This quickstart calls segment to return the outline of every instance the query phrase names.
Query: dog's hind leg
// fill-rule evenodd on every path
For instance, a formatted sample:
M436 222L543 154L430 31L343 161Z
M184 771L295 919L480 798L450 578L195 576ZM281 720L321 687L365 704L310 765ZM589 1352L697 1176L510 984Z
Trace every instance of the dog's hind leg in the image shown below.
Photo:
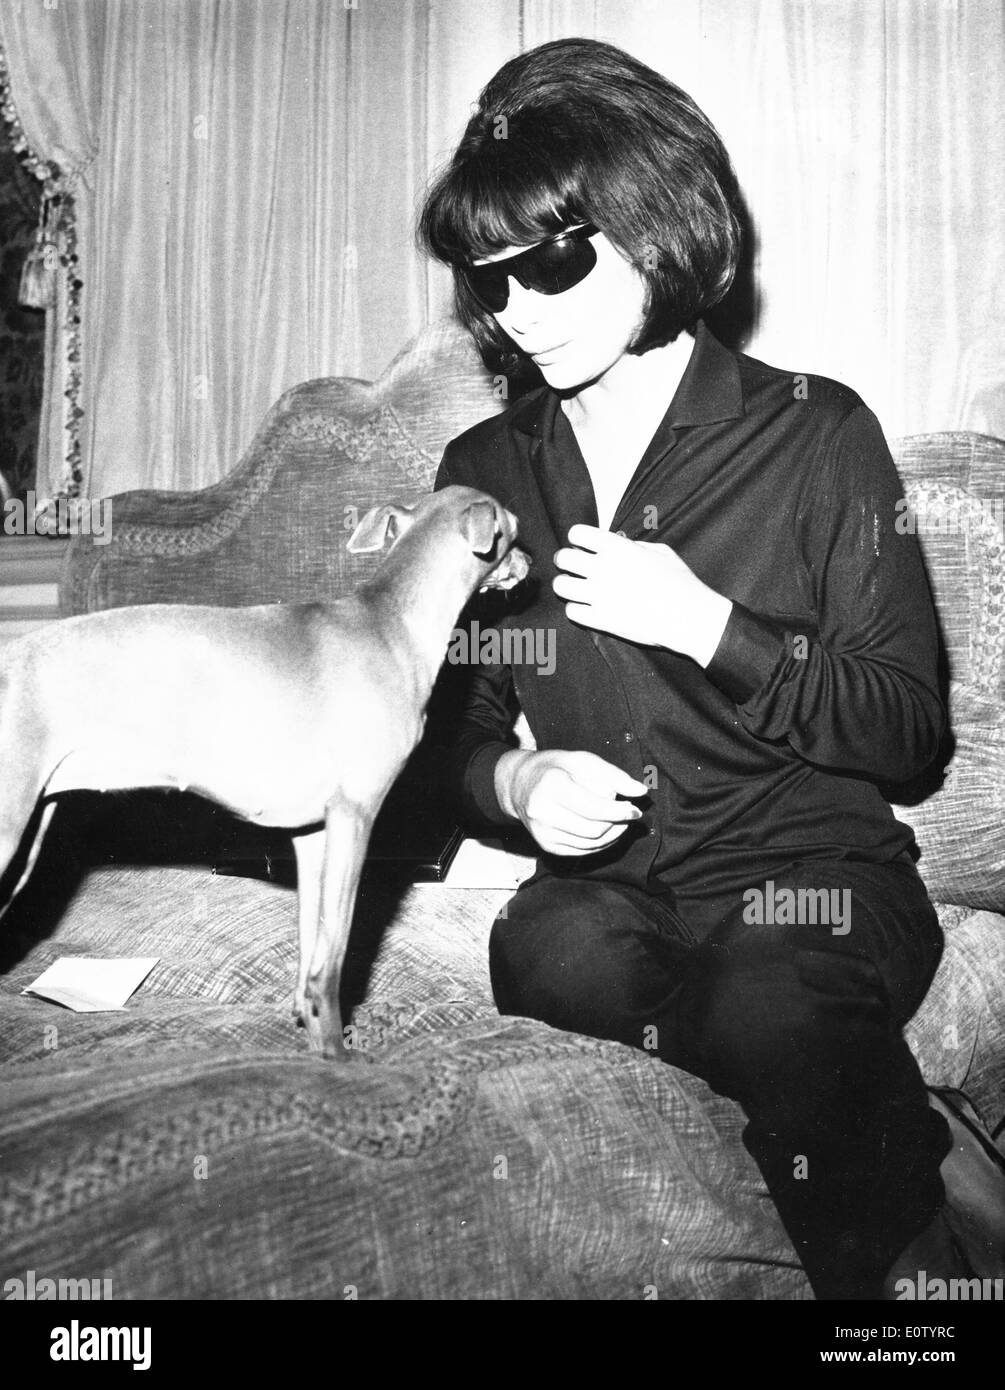
M34 819L39 798L45 791L45 785L52 773L54 760L46 748L43 732L38 726L36 701L32 698L32 684L23 670L0 671L0 882L3 886L0 898L0 917L6 911L33 871L55 808L55 801L50 800L43 807L25 863L12 889L9 882L20 861L19 855L25 836Z
M31 822L37 801L34 795L29 802L27 796L19 797L16 805L12 805L9 797L3 798L7 803L0 812L0 880L2 880L16 857L26 829ZM35 866L56 805L55 800L50 800L43 806L25 864L14 887L0 900L0 918L4 915L17 895L25 885Z
M297 868L299 949L297 982L293 1010L294 1016L303 1026L307 1026L306 987L320 921L322 879L324 860L325 830L321 829L292 835Z
M36 774L37 757L34 750L28 701L24 698L23 685L10 671L0 671L0 882L4 882L17 856L26 830L32 818L41 789L41 783ZM26 874L21 874L13 893L5 892L0 908L1 913L23 884Z

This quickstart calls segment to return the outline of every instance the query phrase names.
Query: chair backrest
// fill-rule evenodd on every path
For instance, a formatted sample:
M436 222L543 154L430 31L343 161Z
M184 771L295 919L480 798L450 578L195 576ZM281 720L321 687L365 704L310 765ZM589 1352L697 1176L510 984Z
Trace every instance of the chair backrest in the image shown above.
M434 323L408 345L375 383L349 378L315 379L289 389L270 410L241 461L227 477L212 487L189 493L136 491L113 498L112 542L99 547L88 537L74 538L63 573L60 610L66 614L137 603L190 602L237 605L334 597L355 587L378 563L379 555L349 555L344 544L357 519L372 507L391 500L408 503L430 489L445 445L452 437L506 406L501 387L483 368L468 334L454 321Z
M1005 701L1003 662L1005 655L1005 441L969 432L946 432L908 437L893 441L891 448L903 482L910 511L904 510L904 526L914 526L924 553L946 647L951 679L981 696L1000 702Z

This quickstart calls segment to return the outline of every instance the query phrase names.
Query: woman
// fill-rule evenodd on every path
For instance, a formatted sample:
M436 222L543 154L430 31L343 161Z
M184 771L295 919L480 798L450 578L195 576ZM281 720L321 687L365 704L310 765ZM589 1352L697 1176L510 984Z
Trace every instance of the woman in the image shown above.
M936 682L936 624L915 538L895 532L900 485L877 422L853 391L826 379L782 372L723 348L703 321L734 279L740 242L736 180L717 132L685 93L615 47L580 39L552 42L508 62L486 87L455 156L428 196L419 230L429 250L454 268L458 308L491 366L516 384L544 383L447 446L437 483L482 487L516 513L542 585L513 623L555 630L558 659L550 676L531 665L477 669L457 747L463 799L481 823L523 822L543 851L538 869L492 929L490 970L499 1010L650 1049L740 1102L749 1121L743 1134L820 1298L882 1297L904 1272L968 1273L947 1221L939 1166L951 1143L899 1030L925 995L942 948L937 918L915 869L912 832L896 821L875 782L910 778L934 758L946 718ZM509 733L515 704L526 713L538 751L514 749Z

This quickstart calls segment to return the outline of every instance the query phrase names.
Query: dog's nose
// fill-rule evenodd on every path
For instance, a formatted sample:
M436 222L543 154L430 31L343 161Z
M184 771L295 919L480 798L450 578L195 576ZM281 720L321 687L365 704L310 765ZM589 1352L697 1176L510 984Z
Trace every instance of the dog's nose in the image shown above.
M517 546L512 546L500 562L484 579L480 587L480 593L490 589L508 589L513 587L527 576L531 563L530 558Z

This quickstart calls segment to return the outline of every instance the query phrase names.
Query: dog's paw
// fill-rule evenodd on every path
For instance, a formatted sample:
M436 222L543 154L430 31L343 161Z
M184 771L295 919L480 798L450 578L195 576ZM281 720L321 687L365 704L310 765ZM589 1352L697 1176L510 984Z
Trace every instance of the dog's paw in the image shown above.
M308 1004L302 1016L302 1025L307 1031L309 1050L318 1055L324 1055L326 1044L325 1034L315 1008Z
M307 1026L307 1006L303 990L297 990L291 1009L291 1015L297 1027L304 1028Z
M352 1049L348 1047L344 1036L340 1010L330 1003L325 991L312 989L309 983L305 993L302 1017L303 1025L307 1031L310 1050L328 1060L343 1062L352 1059Z
M346 1044L340 1033L336 1038L326 1041L323 1046L322 1054L325 1059L334 1061L340 1064L352 1063L354 1056L354 1051Z

